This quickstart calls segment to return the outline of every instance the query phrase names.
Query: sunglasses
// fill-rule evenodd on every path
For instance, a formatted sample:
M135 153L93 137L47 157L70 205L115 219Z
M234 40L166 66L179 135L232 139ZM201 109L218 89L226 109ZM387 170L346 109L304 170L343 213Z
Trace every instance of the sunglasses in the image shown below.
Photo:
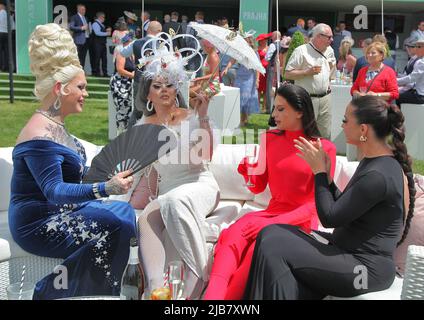
M321 33L320 35L328 39L328 40L333 39L333 36L331 36L324 34Z

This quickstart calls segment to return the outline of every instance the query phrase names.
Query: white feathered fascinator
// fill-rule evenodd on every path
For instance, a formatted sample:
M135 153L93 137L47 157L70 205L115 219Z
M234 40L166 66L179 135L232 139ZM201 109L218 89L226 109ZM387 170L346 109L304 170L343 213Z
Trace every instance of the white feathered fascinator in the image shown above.
M200 52L201 46L197 38L189 34L183 34L175 35L171 29L171 34L162 32L146 41L141 50L141 59L139 59L139 67L144 67L143 75L147 78L160 77L166 79L178 89L180 88L183 83L189 80L190 75L198 71L203 65L203 58ZM173 42L179 38L190 38L191 43L195 43L195 48L187 47L181 49L173 48ZM200 59L200 63L197 69L193 70L187 70L186 67L191 59L195 58L197 55Z

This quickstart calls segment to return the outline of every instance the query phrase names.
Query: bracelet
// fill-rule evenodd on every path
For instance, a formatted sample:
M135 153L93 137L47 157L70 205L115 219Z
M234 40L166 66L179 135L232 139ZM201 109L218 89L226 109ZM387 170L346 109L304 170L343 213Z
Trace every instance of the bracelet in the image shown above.
M94 195L96 198L97 199L103 198L102 197L99 191L99 185L98 183L94 183L92 186L92 190Z
M199 116L199 122L202 123L208 123L210 119L209 116L207 116L200 118Z

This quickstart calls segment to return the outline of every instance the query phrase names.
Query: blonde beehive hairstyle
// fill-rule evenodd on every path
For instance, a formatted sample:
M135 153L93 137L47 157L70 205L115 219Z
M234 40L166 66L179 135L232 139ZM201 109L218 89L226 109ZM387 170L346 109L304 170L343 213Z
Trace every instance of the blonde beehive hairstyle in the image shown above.
M34 91L35 96L40 100L45 99L49 94L56 83L58 82L62 84L61 91L61 95L66 95L65 87L77 74L83 71L78 58L77 50L72 37L68 31L57 24L51 23L43 25L38 25L30 36L28 44L29 49L30 65L31 72L35 76L36 80Z

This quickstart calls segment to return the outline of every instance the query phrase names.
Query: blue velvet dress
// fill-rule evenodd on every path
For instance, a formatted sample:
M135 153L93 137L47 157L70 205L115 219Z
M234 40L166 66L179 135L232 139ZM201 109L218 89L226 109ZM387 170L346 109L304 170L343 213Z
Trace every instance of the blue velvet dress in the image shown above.
M130 238L136 236L136 222L134 210L128 203L113 201L103 202L95 199L91 184L80 184L85 170L86 155L83 146L75 139L77 148L74 150L50 140L32 140L18 144L13 151L14 170L11 183L11 197L9 209L9 224L11 233L14 239L24 250L36 255L65 259L63 264L67 272L66 284L63 280L64 273L53 273L40 280L36 285L33 299L53 299L76 296L97 295L119 295L121 277L128 260L129 252ZM100 193L104 195L104 182L99 187ZM58 279L59 274L62 278Z

